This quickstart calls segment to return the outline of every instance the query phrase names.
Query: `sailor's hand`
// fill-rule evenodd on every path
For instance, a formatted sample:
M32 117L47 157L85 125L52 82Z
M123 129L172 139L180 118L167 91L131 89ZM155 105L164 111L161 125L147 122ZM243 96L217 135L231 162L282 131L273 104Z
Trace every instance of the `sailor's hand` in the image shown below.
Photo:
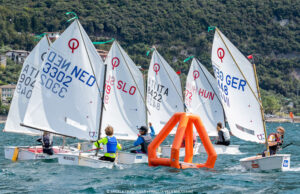
M150 128L152 125L152 123L150 121L149 124Z

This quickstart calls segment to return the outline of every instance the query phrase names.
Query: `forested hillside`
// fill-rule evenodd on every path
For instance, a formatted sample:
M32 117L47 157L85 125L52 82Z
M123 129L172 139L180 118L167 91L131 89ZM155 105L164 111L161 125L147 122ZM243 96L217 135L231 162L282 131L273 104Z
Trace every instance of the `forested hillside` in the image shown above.
M71 11L76 12L83 26L93 41L101 41L116 38L137 64L147 69L151 57L146 57L146 52L154 44L158 50L176 70L181 70L181 77L184 82L190 64L181 62L188 56L194 55L207 67L211 69L210 55L214 32L207 32L208 26L217 26L245 55L254 54L261 88L263 89L264 105L270 107L273 102L275 108L267 112L279 111L280 107L290 104L289 110L300 111L300 100L298 96L300 85L300 0L294 0L204 0L154 0L150 1L122 0L65 1L61 0L49 0L45 1L37 0L0 0L0 46L8 46L14 49L24 49L31 50L35 44L33 34L39 34L50 31L62 31L68 26L66 12ZM5 82L4 76L0 73L0 81ZM109 45L103 46L108 49Z

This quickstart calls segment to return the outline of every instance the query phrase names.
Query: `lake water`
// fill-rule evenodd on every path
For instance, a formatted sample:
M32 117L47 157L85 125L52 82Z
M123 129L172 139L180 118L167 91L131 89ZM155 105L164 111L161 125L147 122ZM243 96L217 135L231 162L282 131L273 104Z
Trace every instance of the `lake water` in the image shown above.
M146 164L132 165L122 169L117 168L113 169L96 169L85 167L59 165L55 160L49 161L33 161L13 162L4 158L4 146L9 145L37 145L35 141L36 137L2 132L4 125L0 123L0 193L146 193L162 192L169 193L277 193L300 193L300 124L283 123L282 125L286 130L285 143L293 142L294 144L282 150L281 153L292 154L291 159L291 170L286 172L273 171L271 172L257 173L244 171L239 164L239 159L257 154L263 150L265 146L240 140L234 137L232 139L232 144L240 144L240 150L245 154L239 155L219 155L214 170L200 169L192 169L180 170L167 167L150 167ZM273 123L267 123L268 132L274 131L279 124ZM195 156L195 162L206 160L205 155ZM61 139L56 137L55 144L61 144ZM131 146L130 142L120 142L125 146ZM75 140L68 140L69 144Z

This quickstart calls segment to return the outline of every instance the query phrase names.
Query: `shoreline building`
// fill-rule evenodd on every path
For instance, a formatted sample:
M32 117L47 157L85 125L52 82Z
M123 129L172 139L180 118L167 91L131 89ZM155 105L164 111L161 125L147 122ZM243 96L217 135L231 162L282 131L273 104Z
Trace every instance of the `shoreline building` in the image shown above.
M17 85L11 84L7 84L9 85L4 85L0 86L0 91L1 101L4 103L9 103L8 100L8 98L12 99L16 86Z
M6 56L10 58L12 58L10 59L17 63L24 63L25 60L27 56L28 56L30 52L29 51L21 50L11 50L7 52L6 51Z

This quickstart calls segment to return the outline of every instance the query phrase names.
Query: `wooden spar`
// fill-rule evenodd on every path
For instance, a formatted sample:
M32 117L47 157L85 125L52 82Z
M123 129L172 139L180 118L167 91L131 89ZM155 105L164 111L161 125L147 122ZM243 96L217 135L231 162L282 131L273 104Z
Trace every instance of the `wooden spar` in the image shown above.
M265 143L267 150L267 156L270 156L269 146L268 143L267 134L265 121L263 108L261 100L260 90L258 82L258 79L256 71L256 67L254 63L253 62L254 77L255 75L256 84L258 95L258 97L261 103L260 110L261 110L261 114L263 123L265 138Z
M223 105L216 92L212 86L212 85L204 72L200 64L199 64L197 59L195 59L197 63L197 64L201 70L210 86L214 93L215 93L218 100L221 104L222 108L224 123L224 127L225 125L225 121L226 123L225 118L225 114L224 110Z
M100 118L98 132L98 138L96 139L100 140L101 136L102 121L103 115L104 102L105 88L106 82L105 84L106 80L107 66L107 64L104 64L104 71L103 86L102 94L101 105L101 109Z
M47 33L46 36L46 37L48 44L49 47L51 44L51 40L50 42L49 37Z
M101 104L101 109L100 118L98 132L98 136L97 141L100 140L101 136L102 120L103 116L104 102L105 91L106 79L107 68L107 64L104 64L104 70L103 85ZM99 150L98 148L95 155L97 156L99 151Z
M74 138L75 140L76 137L66 135L50 131L45 130L40 128L27 125L23 123L20 123L20 126L25 127L26 127L40 131L48 132L53 134L58 135L65 137Z
M147 83L146 78L143 73L144 87L144 91L145 101L148 101L146 100L147 98ZM146 118L146 126L148 126L148 115L146 110L145 114ZM145 109L147 109L146 104L145 105Z

